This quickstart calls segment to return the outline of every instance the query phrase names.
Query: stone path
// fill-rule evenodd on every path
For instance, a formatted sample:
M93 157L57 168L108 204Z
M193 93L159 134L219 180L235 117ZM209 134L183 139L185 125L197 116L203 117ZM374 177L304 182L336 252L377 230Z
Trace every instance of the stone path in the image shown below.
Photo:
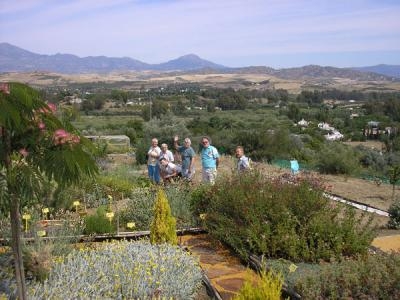
M201 234L197 235L185 236L180 237L181 241L181 245L186 247L190 250L192 254L199 257L201 267L204 270L212 285L218 292L222 299L230 299L239 291L243 284L246 277L246 268L237 257L231 255L229 250L224 247L218 242L211 242L206 234ZM256 277L256 273L252 271L252 274Z

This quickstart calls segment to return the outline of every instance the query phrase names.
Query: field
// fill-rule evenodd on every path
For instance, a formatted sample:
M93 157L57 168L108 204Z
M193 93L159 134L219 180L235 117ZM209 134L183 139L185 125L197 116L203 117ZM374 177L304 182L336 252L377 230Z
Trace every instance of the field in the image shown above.
M382 82L370 81L361 81L343 78L316 78L286 79L280 78L267 74L252 73L254 74L240 73L235 74L217 73L197 74L189 73L167 72L143 71L141 72L118 72L103 74L62 74L42 72L24 73L4 73L0 74L0 82L15 81L26 83L32 86L37 87L51 86L56 87L65 87L74 84L97 83L101 85L116 85L120 88L137 90L143 87L148 88L157 87L169 84L184 83L198 83L203 85L224 88L224 87L262 89L268 88L285 89L290 93L298 93L303 89L315 89L319 88L330 89L334 89L370 91L400 91L400 82L380 81Z

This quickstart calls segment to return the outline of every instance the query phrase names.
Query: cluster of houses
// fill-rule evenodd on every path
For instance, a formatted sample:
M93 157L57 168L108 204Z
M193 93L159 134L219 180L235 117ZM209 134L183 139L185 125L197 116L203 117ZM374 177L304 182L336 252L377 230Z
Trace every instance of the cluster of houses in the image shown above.
M341 140L344 136L338 130L328 124L329 123L322 122L318 124L318 128L322 130L327 131L328 133L324 135L325 139L330 141ZM297 125L303 127L308 127L310 123L310 122L303 119L298 122L297 121Z
M386 135L390 136L397 135L399 129L394 127L390 127L380 128L380 122L374 121L369 121L363 131L364 136L369 139L377 139L381 135ZM344 136L338 130L328 124L328 123L322 122L318 124L318 128L328 132L324 135L325 139L330 141L341 140ZM303 119L296 123L296 125L304 128L309 126L310 122Z

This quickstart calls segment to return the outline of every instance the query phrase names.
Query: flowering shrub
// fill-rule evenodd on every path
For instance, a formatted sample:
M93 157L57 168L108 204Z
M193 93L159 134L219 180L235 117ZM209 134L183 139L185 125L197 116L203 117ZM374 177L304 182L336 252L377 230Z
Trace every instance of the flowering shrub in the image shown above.
M50 273L48 279L42 283L30 284L29 289L29 299L57 299L61 297L65 299L151 299L156 298L193 299L201 284L202 276L198 263L192 256L180 249L167 244L159 245L152 245L146 241L133 242L121 241L123 242L105 244L96 250L76 250L72 252L62 261L56 263Z
M287 183L281 177L276 180L269 179L256 172L251 172L219 181L218 185L206 188L202 187L198 192L193 193L192 203L196 215L206 214L203 223L210 233L231 246L246 260L250 253L271 257L277 257L298 261L317 261L321 259L328 261L343 256L351 256L361 253L366 253L375 233L370 221L365 222L364 216L356 218L354 209L341 209L342 206L332 206L330 200L325 198L318 182L305 180Z
M70 144L68 145L78 144L80 141L80 137L76 135L70 133L63 129L56 129L53 135L54 144L57 145Z

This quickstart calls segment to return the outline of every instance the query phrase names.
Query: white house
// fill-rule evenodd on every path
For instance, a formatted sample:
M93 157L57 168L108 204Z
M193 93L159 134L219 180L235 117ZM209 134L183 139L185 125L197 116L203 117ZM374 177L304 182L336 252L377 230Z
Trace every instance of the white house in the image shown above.
M335 130L332 130L334 131L327 133L329 134L324 135L325 139L330 141L339 140L343 138L344 137L343 134L342 135L339 131Z
M303 119L301 120L297 123L297 124L302 127L308 127L309 124L310 123Z
M330 126L328 123L323 122L318 124L318 128L322 129L323 130L330 131L334 131L335 129L335 128Z

